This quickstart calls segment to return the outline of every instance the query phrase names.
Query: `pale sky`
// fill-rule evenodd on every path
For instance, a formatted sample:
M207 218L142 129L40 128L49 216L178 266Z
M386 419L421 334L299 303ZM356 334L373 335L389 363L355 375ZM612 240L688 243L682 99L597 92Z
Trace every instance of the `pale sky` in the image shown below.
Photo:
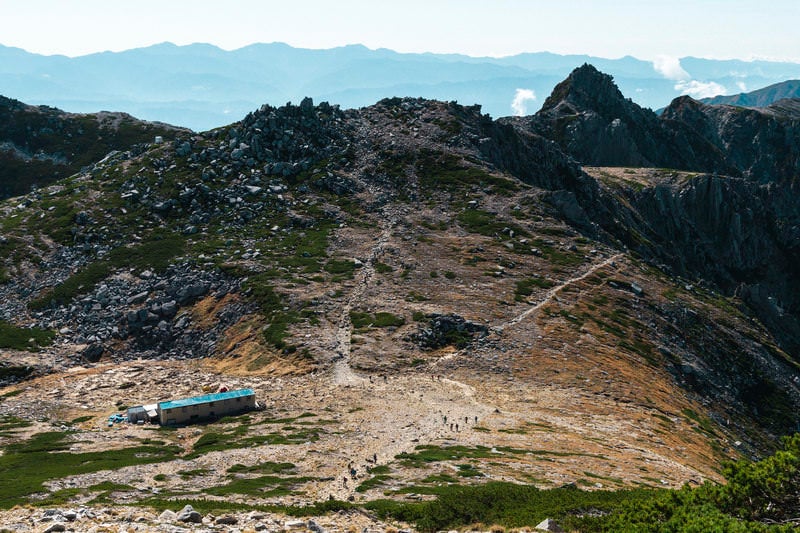
M81 55L108 50L117 51L169 41L179 45L205 41L228 50L259 42L284 42L296 47L326 48L359 43L371 48L388 48L401 52L460 53L475 56L502 56L539 51L582 54L613 58L629 55L649 61L659 56L753 59L757 58L800 61L800 0L657 0L406 0L393 2L373 0L0 0L0 44L43 54Z

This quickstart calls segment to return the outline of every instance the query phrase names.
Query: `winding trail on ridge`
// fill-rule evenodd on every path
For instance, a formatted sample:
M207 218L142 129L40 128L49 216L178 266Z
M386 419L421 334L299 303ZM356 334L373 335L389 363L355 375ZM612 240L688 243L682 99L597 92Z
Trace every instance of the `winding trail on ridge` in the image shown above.
M585 279L600 269L610 265L625 256L623 253L618 253L592 265L589 269L577 276L566 280L560 284L553 287L545 293L544 297L524 311L507 322L491 328L495 333L501 333L505 328L516 325L528 318L531 314L535 313L554 299L559 292L572 284L576 283ZM432 366L451 360L465 353L471 347L467 347L442 357L436 361L432 363ZM480 338L477 342L481 342Z
M600 269L605 267L622 258L624 254L620 253L612 256L600 262L595 264L582 274L573 278L571 278L552 288L546 293L544 298L514 318L499 327L501 331L506 327L515 325L521 322L531 315L539 310L545 305L554 299L558 292L570 285L576 283L585 279Z
M396 218L387 214L380 234L363 266L357 273L355 284L342 306L335 334L335 357L331 375L333 387L344 387L342 401L349 393L372 406L364 409L373 415L359 420L358 409L342 428L360 441L355 455L341 455L337 466L338 474L318 487L318 496L346 500L356 496L356 489L361 482L372 477L367 471L375 466L392 462L399 453L413 451L417 444L433 442L442 438L453 438L459 433L453 422L471 423L494 412L495 408L479 399L474 388L467 384L440 376L392 376L382 379L357 374L350 366L352 324L350 313L362 300L375 276L375 264L383 254L390 239ZM550 302L565 288L586 278L624 256L617 254L590 266L586 271L561 283L547 291L542 299L504 324L495 327L493 331L500 332L506 327L518 324ZM432 366L466 352L462 350L436 361Z

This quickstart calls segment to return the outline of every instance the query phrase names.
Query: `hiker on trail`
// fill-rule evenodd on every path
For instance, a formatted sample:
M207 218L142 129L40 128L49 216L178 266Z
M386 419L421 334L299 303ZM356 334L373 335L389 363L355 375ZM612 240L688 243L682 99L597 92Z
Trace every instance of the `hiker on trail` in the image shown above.
M342 481L342 485L343 487L347 487L347 476L343 476Z
M474 419L475 423L479 422L478 421L478 416L475 416Z
M376 465L377 463L377 455L375 452L373 455L373 460Z
M445 424L447 424L447 416L445 415L444 414L443 419Z
M459 430L459 426L458 423L455 424L456 432L460 431Z
M468 422L468 416L465 416L464 419L465 424L469 423Z
M453 425L451 422L450 427L450 431L454 430L453 429Z

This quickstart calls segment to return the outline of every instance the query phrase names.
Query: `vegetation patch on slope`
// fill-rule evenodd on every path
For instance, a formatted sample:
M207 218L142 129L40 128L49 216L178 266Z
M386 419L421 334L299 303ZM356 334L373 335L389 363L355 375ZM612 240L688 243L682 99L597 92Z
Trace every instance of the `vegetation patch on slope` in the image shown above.
M50 345L55 335L55 332L34 327L29 328L18 327L0 319L0 348L5 349L11 349L25 351L34 351L39 347Z

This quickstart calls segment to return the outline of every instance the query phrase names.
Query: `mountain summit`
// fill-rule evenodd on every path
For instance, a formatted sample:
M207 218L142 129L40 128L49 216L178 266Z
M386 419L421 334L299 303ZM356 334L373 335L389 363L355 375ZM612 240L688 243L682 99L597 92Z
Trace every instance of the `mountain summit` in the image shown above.
M676 144L672 134L663 128L657 116L648 109L644 109L624 97L609 75L601 73L591 65L586 64L574 70L563 82L556 86L540 111L533 116L504 120L555 141L568 153L583 163L592 165L673 166L680 168L698 168L693 163L686 161L683 148L686 142L682 137Z
M626 100L614 82L612 77L599 71L593 65L585 64L572 71L566 79L557 85L545 101L540 112L544 114L563 108L560 113L573 114L587 110L591 110L605 117L619 117L629 113L625 106Z

